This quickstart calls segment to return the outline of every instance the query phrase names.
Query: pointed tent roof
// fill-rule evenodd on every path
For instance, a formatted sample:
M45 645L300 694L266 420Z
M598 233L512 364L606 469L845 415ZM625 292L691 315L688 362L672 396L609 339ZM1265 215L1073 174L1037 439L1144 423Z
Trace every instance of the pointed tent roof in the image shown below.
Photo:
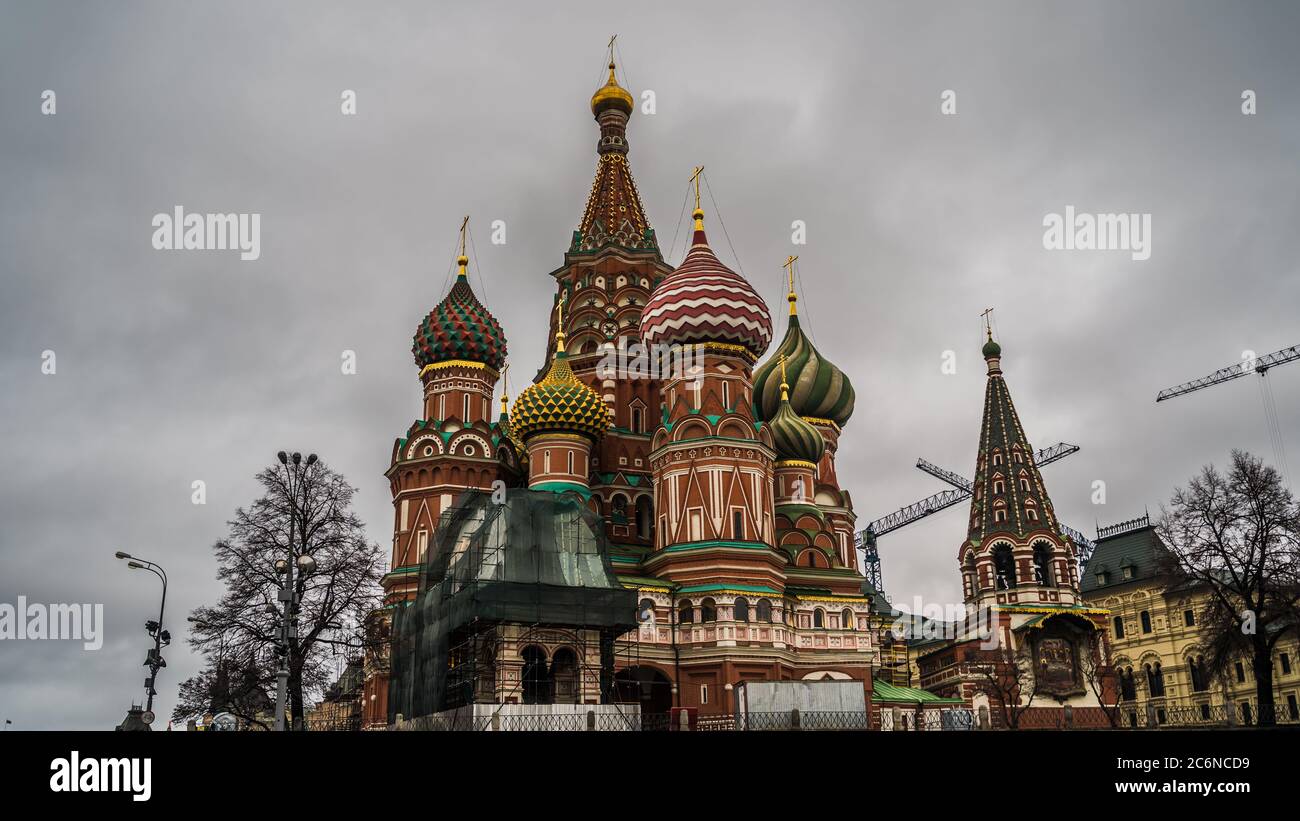
M1000 366L1001 348L990 335L982 351L988 365L988 375L980 440L974 481L975 493L971 505L968 538L971 543L980 544L1000 534L1024 542L1033 533L1059 541L1059 524L1038 467L1034 461L1034 452L1023 430ZM1037 510L1038 520L1031 520L1026 512L1030 508ZM1007 514L999 521L995 512L1001 508ZM1002 493L995 493L995 481L1000 480ZM1027 479L1029 490L1022 488L1021 478Z
M570 252L592 252L611 245L627 249L658 252L657 240L648 222L627 158L628 147L626 127L634 107L632 95L619 85L615 76L615 64L611 58L608 82L593 95L591 107L601 133L598 145L598 163L590 194L579 225L573 236Z

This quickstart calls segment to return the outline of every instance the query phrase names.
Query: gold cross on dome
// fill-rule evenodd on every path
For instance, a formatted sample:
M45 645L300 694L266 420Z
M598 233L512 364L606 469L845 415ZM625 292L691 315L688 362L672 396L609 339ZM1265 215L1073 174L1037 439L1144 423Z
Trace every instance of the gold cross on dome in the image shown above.
M462 224L459 230L460 232L460 256L465 256L467 224L470 218L467 214L463 219Z
M700 192L699 179L704 169L704 166L696 166L688 182L694 183L695 203L695 209L699 211L700 205Z

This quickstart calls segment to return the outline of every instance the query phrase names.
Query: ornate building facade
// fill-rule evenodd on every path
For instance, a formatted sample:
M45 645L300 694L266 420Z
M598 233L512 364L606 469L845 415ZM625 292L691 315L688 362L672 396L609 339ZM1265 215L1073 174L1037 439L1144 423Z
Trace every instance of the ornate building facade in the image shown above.
M1127 727L1156 726L1219 726L1231 721L1244 726L1259 721L1259 711L1256 683L1249 658L1237 659L1221 675L1212 675L1207 660L1211 639L1205 632L1206 612L1212 607L1211 592L1202 586L1179 581L1162 570L1162 557L1168 550L1146 515L1141 518L1099 529L1097 544L1081 583L1081 592L1087 604L1109 611L1108 631L1115 673L1120 724ZM1300 723L1300 643L1291 635L1280 640L1274 654L1274 699L1277 723Z
M635 591L636 611L617 654L602 645L599 661L566 644L562 633L493 650L495 660L533 658L523 675L496 681L490 698L506 703L554 699L563 688L530 686L529 676L553 675L559 659L580 670L571 699L639 701L647 714L683 707L716 714L733 710L732 687L744 680L853 679L869 692L877 647L870 595L855 556L853 499L835 475L835 455L855 402L848 378L818 351L800 326L791 268L788 324L776 351L764 361L775 332L770 308L744 278L721 262L709 244L697 194L691 245L677 268L664 260L629 167L628 123L636 107L610 62L608 80L589 101L598 129L596 172L585 207L558 269L544 366L512 405L502 391L500 412L492 419L492 400L507 357L506 334L469 286L463 240L457 282L417 329L413 351L423 390L422 415L393 446L388 474L395 508L391 571L383 578L384 605L367 624L373 639L366 670L366 724L376 727L388 721L386 637L393 610L408 606L418 593L420 569L438 548L440 523L465 492L516 488L579 496L602 528L607 561L622 588ZM521 643L520 631L501 630L502 641ZM613 687L601 676L612 665Z

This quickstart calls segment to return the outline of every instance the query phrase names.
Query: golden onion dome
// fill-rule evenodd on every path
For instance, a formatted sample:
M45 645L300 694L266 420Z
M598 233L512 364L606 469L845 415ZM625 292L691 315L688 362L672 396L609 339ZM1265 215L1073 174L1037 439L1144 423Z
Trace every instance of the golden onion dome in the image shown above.
M558 334L560 344L546 374L541 380L522 391L513 404L510 415L510 435L516 442L525 442L534 435L556 432L580 434L598 442L610 425L607 406L598 393L575 376L567 360L562 341L562 334Z
M609 64L609 75L607 83L595 92L591 99L591 109L594 115L598 117L603 111L613 108L623 111L626 115L630 116L634 107L634 101L631 93L619 85L615 77L615 65L612 60Z

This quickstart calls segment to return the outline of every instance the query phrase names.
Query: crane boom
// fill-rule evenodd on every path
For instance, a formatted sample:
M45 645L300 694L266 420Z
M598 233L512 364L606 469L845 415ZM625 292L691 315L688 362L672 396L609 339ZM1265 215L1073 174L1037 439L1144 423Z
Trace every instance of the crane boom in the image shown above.
M1247 367L1249 360L1217 370L1207 376L1160 391L1155 401L1159 402L1189 393L1252 373L1264 374L1271 368L1294 361L1300 360L1300 345L1283 349L1256 359L1253 368Z

